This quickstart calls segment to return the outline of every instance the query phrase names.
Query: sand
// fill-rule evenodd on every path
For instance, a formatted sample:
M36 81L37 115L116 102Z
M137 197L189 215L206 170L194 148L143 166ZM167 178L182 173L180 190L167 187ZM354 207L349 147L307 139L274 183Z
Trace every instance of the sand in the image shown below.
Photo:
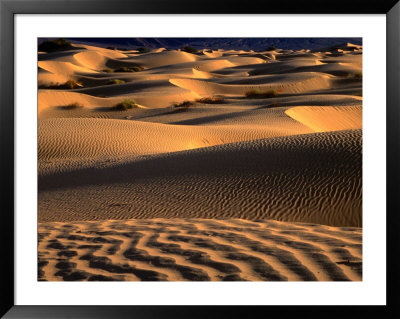
M347 44L340 47L314 52L277 50L269 52L204 50L196 54L162 48L148 52L110 50L93 46L80 45L78 50L39 54L38 91L38 164L39 280L247 280L252 281L361 280L362 185L362 47ZM251 90L274 91L276 96L251 98L244 95ZM111 108L126 99L135 99L135 108L121 111ZM69 80L80 83L74 89L53 88ZM140 72L109 72L121 68L142 67ZM222 98L222 104L199 102L203 98ZM192 102L186 107L173 106L186 101ZM111 83L115 78L124 82Z
M340 281L361 280L362 275L361 262L361 232L359 228L337 227L299 223L288 223L273 221L253 221L237 219L222 220L206 219L136 219L132 220L115 220L66 223L53 222L39 225L39 259L38 280L44 280L133 281L141 280L148 281L292 281Z

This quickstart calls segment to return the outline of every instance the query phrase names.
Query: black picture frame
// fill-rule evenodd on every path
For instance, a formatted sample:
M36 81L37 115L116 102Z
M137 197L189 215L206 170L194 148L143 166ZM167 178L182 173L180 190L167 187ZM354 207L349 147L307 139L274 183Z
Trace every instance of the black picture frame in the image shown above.
M256 315L255 311L266 317L311 317L356 318L369 315L374 318L400 318L398 289L399 281L398 271L395 261L397 254L396 246L399 242L399 202L397 198L397 184L399 179L398 164L400 160L399 148L400 126L400 62L400 3L396 0L344 0L269 1L259 2L248 0L244 3L233 2L226 6L226 2L202 0L200 6L191 1L133 0L0 0L1 36L0 101L1 181L1 213L2 227L0 231L2 247L1 255L1 305L0 314L6 318L194 318L215 317L224 318L234 315L243 317ZM387 83L386 118L387 130L386 134L387 188L387 306L382 306L204 306L34 306L14 305L14 186L14 63L14 15L19 14L69 14L234 14L357 14L385 14L387 22Z

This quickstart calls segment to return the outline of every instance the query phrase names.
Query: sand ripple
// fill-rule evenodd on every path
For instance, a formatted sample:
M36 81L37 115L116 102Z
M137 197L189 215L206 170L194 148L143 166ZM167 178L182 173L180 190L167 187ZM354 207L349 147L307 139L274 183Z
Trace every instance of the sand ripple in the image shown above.
M187 151L150 156L143 160L128 160L70 171L50 173L39 176L39 221L60 221L163 217L174 218L237 218L258 219L265 218L286 221L309 222L337 226L362 226L361 129L265 139L214 146Z
M115 280L142 281L278 281L336 281L361 280L362 274L361 230L357 228L339 228L312 224L290 223L271 221L251 221L236 219L220 220L198 219L149 219L136 220L70 223L39 223L39 263L38 280L91 281L111 281Z

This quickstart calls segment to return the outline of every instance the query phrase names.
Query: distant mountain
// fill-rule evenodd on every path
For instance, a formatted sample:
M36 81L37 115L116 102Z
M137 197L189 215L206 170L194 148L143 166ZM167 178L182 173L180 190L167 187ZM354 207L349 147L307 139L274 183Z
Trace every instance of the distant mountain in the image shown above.
M95 45L103 47L114 47L128 49L134 49L139 47L154 48L158 48L163 47L169 49L177 49L187 45L191 46L197 49L209 48L210 49L223 49L246 50L262 50L271 46L274 46L281 49L290 49L294 50L307 49L313 50L337 45L348 42L362 46L362 38L67 38L72 42L77 43ZM48 39L43 38L38 40L41 42Z

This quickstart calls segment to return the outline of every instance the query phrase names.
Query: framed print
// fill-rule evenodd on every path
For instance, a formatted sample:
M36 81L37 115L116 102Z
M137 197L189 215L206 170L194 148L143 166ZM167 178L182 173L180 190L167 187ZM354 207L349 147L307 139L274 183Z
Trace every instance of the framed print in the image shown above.
M6 318L64 318L196 317L257 312L277 316L285 315L350 317L371 314L388 319L399 314L395 293L394 246L397 241L396 188L398 155L399 53L399 3L362 1L296 4L230 5L205 1L199 8L179 1L82 1L1 1L1 120L3 212L2 314Z

